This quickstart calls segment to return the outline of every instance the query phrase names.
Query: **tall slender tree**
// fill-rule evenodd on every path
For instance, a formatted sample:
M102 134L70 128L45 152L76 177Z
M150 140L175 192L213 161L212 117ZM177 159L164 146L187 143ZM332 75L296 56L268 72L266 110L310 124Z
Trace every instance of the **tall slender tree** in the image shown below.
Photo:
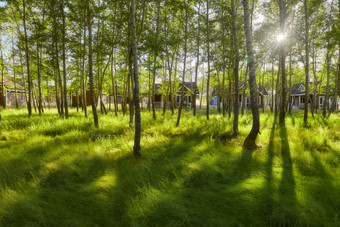
M306 75L305 80L305 97L304 116L304 123L306 126L308 119L308 109L309 91L309 24L308 5L308 1L306 0L304 0L305 28L305 49L306 53L305 74Z
M285 126L285 122L286 104L286 99L287 95L286 88L287 85L285 59L286 58L285 53L285 41L283 38L280 43L280 55L281 75L282 80L281 85L281 99L280 97L281 102L279 119L279 123L281 126ZM285 28L285 12L286 4L285 0L279 0L280 23L280 31L282 36L284 36Z
M236 16L234 0L231 0L232 24L233 42L234 44L235 60L233 72L234 76L234 103L234 118L233 125L234 135L235 137L238 133L238 127L239 107L239 51L237 34L236 25L237 16Z
M207 0L206 3L207 4L206 17L207 35L207 59L208 63L207 82L207 101L206 116L209 121L209 115L210 97L210 93L209 95L210 89L209 90L210 84L210 39L209 22L209 0Z
M178 113L177 124L176 122L176 127L178 127L180 122L181 114L183 106L184 98L184 85L186 69L187 48L187 44L188 22L188 13L187 4L186 0L184 0L185 14L185 31L184 36L185 34L184 54L184 58L183 69L182 79L181 96L180 105Z
M92 52L92 32L91 19L91 15L90 0L87 0L87 15L88 35L88 56L89 74L90 92L91 100L92 112L93 114L95 127L97 128L99 127L98 116L97 117L96 102L94 92L94 84L93 71Z
M250 22L249 13L249 0L243 0L244 16L244 23L246 40L247 54L247 62L249 69L249 75L250 97L250 102L253 119L252 129L246 138L244 142L244 146L248 149L253 149L257 147L255 142L259 132L260 132L260 126L258 106L257 97L257 90L256 77L255 70L256 72L255 62L255 58L253 50L252 38Z
M134 79L133 90L133 94L135 113L135 132L134 145L133 152L135 157L140 157L141 155L140 151L141 149L140 145L141 131L141 117L140 113L139 96L139 80L138 69L137 48L136 32L135 13L135 0L131 0L130 13L131 26L132 34L132 41L133 63L133 74Z

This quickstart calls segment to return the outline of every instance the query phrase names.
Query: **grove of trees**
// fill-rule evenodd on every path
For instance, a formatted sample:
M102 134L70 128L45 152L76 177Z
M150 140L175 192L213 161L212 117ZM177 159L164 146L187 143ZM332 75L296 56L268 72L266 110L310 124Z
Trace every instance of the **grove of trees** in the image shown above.
M271 102L269 103L270 111L276 116L279 112L279 124L285 127L285 115L291 113L292 103L289 94L296 83L305 83L305 100L310 99L309 92L315 94L324 89L325 95L322 110L323 117L329 117L336 109L336 105L340 90L340 0L214 0L139 0L119 0L115 1L97 0L9 0L0 2L0 60L2 88L2 97L4 97L4 76L24 86L28 114L31 118L33 110L42 115L54 102L60 117L69 118L69 100L75 95L77 111L83 111L84 117L88 117L88 111L85 104L87 91L90 92L93 119L95 127L101 127L97 114L107 114L107 108L114 110L115 116L121 114L130 116L130 127L135 129L134 152L135 157L141 157L140 139L142 134L141 99L147 100L146 111L150 112L155 120L161 112L156 111L155 101L156 83L162 83L161 93L169 98L164 100L163 114L169 110L174 116L177 110L177 127L180 127L181 113L184 107L184 93L182 89L179 106L175 105L175 93L179 88L179 84L189 81L195 82L194 96L200 95L200 105L192 105L193 116L197 116L197 108L206 108L206 119L209 120L210 102L213 94L218 97L217 111L225 117L234 118L233 130L236 137L238 133L238 116L244 113L245 101L240 105L239 87L244 85L243 98L249 94L252 117L252 128L243 145L250 150L256 148L256 139L260 131L260 115L257 91L264 88L268 91ZM307 126L308 113L314 115L319 109L319 103L314 98L309 109L307 104L304 108L304 122ZM102 94L109 94L109 106L104 104ZM328 99L333 96L332 106L328 107ZM118 106L118 96L122 97L122 103Z

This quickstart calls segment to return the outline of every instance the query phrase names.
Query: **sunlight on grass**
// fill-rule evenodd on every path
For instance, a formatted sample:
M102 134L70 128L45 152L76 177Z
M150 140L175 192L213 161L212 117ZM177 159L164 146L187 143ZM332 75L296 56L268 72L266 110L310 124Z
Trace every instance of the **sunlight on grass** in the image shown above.
M336 226L340 224L339 214L340 194L340 115L334 115L329 119L324 119L319 115L309 119L309 126L303 127L302 113L293 111L293 115L287 117L287 128L283 129L274 124L273 116L269 113L261 114L261 134L258 138L259 149L251 153L242 149L243 140L251 128L251 114L240 116L240 136L232 138L232 119L224 118L212 110L211 119L207 121L202 110L198 112L198 117L192 117L190 111L184 111L180 127L175 127L176 119L169 111L163 118L159 112L155 122L151 113L142 112L142 160L135 160L132 155L134 134L128 125L129 117L120 115L116 118L111 111L107 116L100 115L100 129L94 128L91 116L87 119L71 108L69 120L58 118L56 110L46 111L41 118L36 114L29 120L25 110L8 110L2 110L2 119L0 126L0 226L42 225L47 226L128 226L132 225L145 226L238 226Z

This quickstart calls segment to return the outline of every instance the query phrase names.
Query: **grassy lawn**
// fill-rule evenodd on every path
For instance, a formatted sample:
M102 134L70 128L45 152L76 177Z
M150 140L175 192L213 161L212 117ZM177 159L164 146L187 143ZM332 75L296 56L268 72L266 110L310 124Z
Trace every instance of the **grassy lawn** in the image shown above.
M340 226L340 114L338 113L325 120L320 115L309 119L310 125L303 128L302 111L287 117L287 128L283 129L274 124L274 120L270 113L261 114L261 134L256 143L261 147L252 154L242 149L242 143L251 127L251 114L240 117L240 137L231 139L232 127L232 119L224 118L214 112L208 122L201 110L197 118L192 117L190 111L185 111L179 128L174 127L177 118L169 113L163 118L159 111L156 122L152 120L152 113L142 112L142 160L134 160L132 153L134 132L128 127L129 116L115 118L112 112L105 116L100 115L100 129L94 129L92 116L86 119L72 108L69 120L58 119L56 110L46 111L41 118L36 114L29 120L27 116L27 110L2 110L0 142L0 226L267 226Z

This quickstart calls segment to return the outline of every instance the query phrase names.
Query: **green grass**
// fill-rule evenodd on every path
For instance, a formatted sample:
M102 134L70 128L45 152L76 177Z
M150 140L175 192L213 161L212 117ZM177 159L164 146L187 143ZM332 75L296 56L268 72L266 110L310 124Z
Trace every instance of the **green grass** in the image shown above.
M134 132L128 127L128 116L115 118L112 112L105 116L100 115L100 129L94 129L92 118L85 119L82 114L72 110L68 120L58 118L55 110L47 111L41 118L35 114L32 118L28 119L26 110L9 110L1 110L0 135L0 226L340 226L340 117L338 113L325 120L317 115L315 119L310 118L308 127L303 126L302 113L296 112L287 118L287 128L283 129L274 124L274 120L270 113L261 114L261 134L256 143L261 147L252 153L242 149L242 143L251 127L251 114L240 117L240 136L232 139L232 119L224 118L215 112L211 116L210 121L205 120L204 111L200 111L197 118L192 117L190 111L185 111L179 128L174 127L177 119L168 112L164 118L158 112L156 121L152 121L152 115L147 112L142 112L142 160L135 160L132 153Z

